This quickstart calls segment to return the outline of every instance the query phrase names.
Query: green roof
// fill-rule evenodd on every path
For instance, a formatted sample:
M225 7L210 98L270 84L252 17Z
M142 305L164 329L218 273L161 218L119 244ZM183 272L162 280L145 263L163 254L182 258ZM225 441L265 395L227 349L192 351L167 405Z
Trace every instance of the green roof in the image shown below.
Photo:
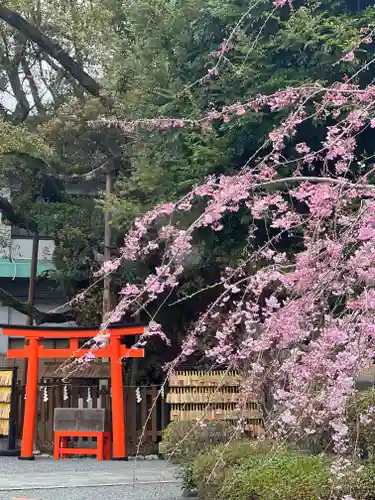
M31 263L31 259L16 259L12 261L7 258L0 258L0 278L30 278ZM55 268L52 262L44 261L39 261L37 268L37 275L39 276L44 272Z

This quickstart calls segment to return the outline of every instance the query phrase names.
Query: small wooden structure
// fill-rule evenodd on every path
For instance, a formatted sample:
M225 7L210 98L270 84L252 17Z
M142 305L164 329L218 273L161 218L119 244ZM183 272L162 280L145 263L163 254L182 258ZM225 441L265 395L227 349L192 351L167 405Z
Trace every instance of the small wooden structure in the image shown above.
M238 373L221 371L208 372L196 371L188 371L184 372L176 372L168 378L169 388L167 399L171 409L170 416L171 421L216 420L233 420L244 419L247 423L247 429L255 436L262 434L262 416L259 405L256 401L248 403L245 411L238 408L238 395L241 381L241 377Z
M37 406L36 447L44 453L53 454L54 436L54 412L56 408L106 408L106 428L111 429L112 415L112 401L110 384L106 385L100 385L100 381L92 379L90 385L79 379L74 379L63 381L59 378L49 378L40 382L38 389ZM139 455L153 455L158 453L158 444L161 440L163 431L169 423L169 406L163 398L159 397L160 386L123 386L124 410L125 408L126 450L128 456L135 455L138 451ZM19 384L16 388L16 436L19 442L22 438L22 431L25 402L25 386ZM101 364L99 360L94 363Z
M0 445L0 455L12 455L16 454L16 435L15 424L16 414L15 410L16 396L16 392L17 368L12 368L10 369L0 369L0 439L6 438L6 450Z
M89 409L67 408L56 408L54 416L54 459L65 458L70 454L87 455L96 455L98 460L109 460L111 456L111 434L106 428L105 409ZM96 448L76 447L72 448L68 447L69 442L69 438L76 438L96 438Z
M94 338L99 331L99 327L83 328L54 328L31 326L32 327L2 325L3 334L12 337L25 337L27 344L21 349L8 349L8 358L27 358L28 362L26 386L26 397L20 459L29 460L34 459L33 450L33 445L35 430L38 386L38 366L40 358L81 358L91 352L97 357L104 358L110 358L112 395L112 424L113 446L113 459L120 460L126 460L124 406L122 366L120 360L124 358L144 356L144 350L137 348L128 348L120 343L121 337L128 335L139 335L144 332L144 328L140 326L114 326L109 329L109 344L102 348L94 350L79 348L79 339ZM39 342L44 339L69 339L69 347L61 349L47 349Z

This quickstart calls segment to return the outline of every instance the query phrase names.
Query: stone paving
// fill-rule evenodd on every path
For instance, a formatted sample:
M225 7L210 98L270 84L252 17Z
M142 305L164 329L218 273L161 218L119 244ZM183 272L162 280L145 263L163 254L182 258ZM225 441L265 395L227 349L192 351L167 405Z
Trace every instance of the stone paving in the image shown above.
M181 498L181 491L180 484L176 476L176 469L164 461L158 460L132 461L126 462L106 461L100 462L90 458L79 459L75 458L55 462L51 459L38 458L34 461L20 461L16 458L0 457L0 500L102 500L176 500Z

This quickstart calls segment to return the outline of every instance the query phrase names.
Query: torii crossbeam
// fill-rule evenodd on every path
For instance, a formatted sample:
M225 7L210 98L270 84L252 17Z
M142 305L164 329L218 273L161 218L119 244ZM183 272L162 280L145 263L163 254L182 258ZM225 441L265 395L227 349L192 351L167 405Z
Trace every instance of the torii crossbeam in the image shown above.
M39 358L59 358L84 357L90 350L79 348L79 339L95 338L99 331L99 327L81 328L73 328L31 327L7 325L0 325L4 335L11 337L24 337L26 341L23 349L8 349L8 358L28 358L26 388L26 396L20 460L34 460L33 449L37 405L38 383L38 372ZM112 395L112 414L113 460L126 460L125 429L125 421L122 368L120 360L125 357L138 358L144 357L144 350L139 348L128 348L120 343L121 337L131 335L140 335L144 333L144 326L112 326L108 330L110 340L108 345L100 349L91 350L99 358L105 357L110 359ZM46 349L39 341L43 339L69 339L69 348L63 349Z

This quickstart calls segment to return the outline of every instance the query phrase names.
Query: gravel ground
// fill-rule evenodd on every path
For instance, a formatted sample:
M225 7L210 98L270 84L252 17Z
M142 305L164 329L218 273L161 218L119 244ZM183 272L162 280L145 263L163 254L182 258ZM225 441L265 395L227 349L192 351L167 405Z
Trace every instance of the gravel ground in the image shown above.
M130 487L126 486L120 487L116 486L88 488L75 488L40 490L31 490L12 492L0 492L0 500L81 500L181 500L181 493L178 485L169 484L167 485L142 485L135 487Z
M51 459L38 457L35 461L20 461L14 458L0 457L0 500L127 500L174 500L181 499L181 490L180 485L176 478L176 469L164 461L154 460L131 461L127 462L105 461L100 462L89 458L60 460L55 462Z
M70 471L98 473L103 471L116 473L122 471L127 477L135 469L140 477L152 470L156 474L164 473L170 479L175 478L175 468L166 461L162 460L149 460L139 459L136 461L130 458L128 462L116 461L98 461L93 458L70 458L66 460L60 460L55 462L52 458L46 458L38 455L34 461L27 461L19 460L14 457L4 457L0 456L0 479L3 474L17 474L27 472L35 472L56 473L62 471Z

